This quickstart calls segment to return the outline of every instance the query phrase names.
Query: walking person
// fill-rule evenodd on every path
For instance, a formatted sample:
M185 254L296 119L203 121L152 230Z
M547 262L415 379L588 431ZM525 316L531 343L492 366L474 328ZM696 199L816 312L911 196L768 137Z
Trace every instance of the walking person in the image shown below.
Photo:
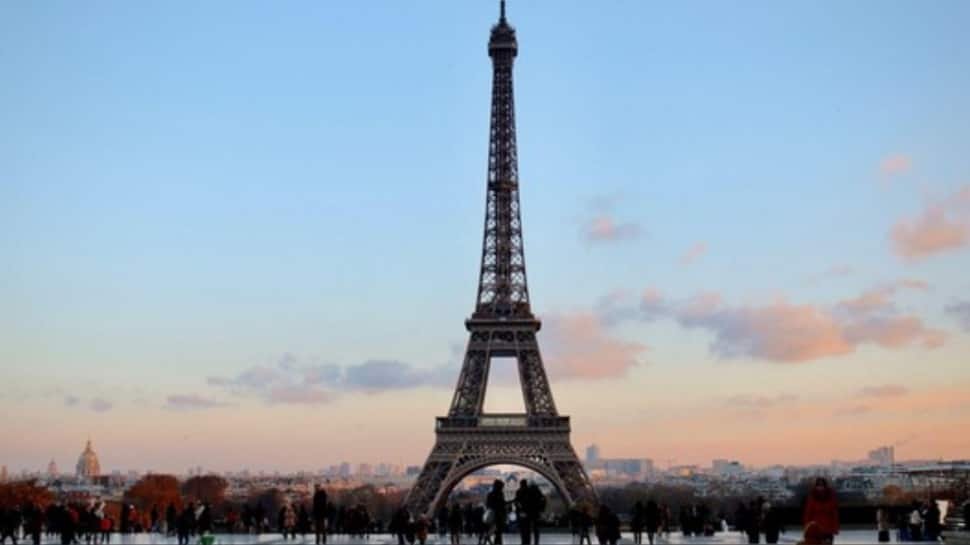
M647 534L649 545L653 545L657 534L661 527L663 520L663 511L653 499L648 501L644 510L644 528Z
M883 507L879 507L876 512L876 521L878 540L879 543L888 543L890 540L890 521L887 509Z
M449 510L448 529L450 536L450 541L451 545L459 545L461 541L461 535L463 527L463 513L460 505L456 504Z
M923 536L922 530L923 518L921 512L921 504L917 501L913 501L908 517L908 523L910 538L911 541L923 541Z
M634 505L630 524L633 535L635 545L642 545L642 537L645 524L645 509L642 501L637 500Z
M929 503L925 511L924 519L924 532L925 540L934 542L938 541L942 530L941 515L938 505L935 499L930 499Z
M770 503L766 502L763 506L762 511L762 518L765 537L766 544L778 544L780 534L784 532L781 515Z
M599 543L602 545L616 545L621 537L620 528L620 521L616 514L606 505L601 505L596 522L596 531Z
M494 541L494 545L503 545L503 537L507 524L507 517L506 500L504 494L504 482L499 479L494 480L492 489L486 497L486 508L491 511L492 525L495 537Z
M282 509L281 516L281 532L285 541L289 538L296 539L296 528L297 518L296 513L291 504L287 502Z
M528 480L522 479L519 487L515 495L514 504L516 511L516 521L518 525L522 545L531 545L532 532L531 527L532 521L527 511L527 506L530 501L530 492Z
M760 541L760 533L762 521L761 516L761 506L757 501L752 500L749 505L747 511L746 525L745 526L744 531L747 537L747 543L752 544L758 544Z
M839 533L840 527L838 508L835 495L824 478L818 477L807 499L803 515L803 526L807 528L810 523L814 522L816 526L814 531L818 533L823 543L830 544L834 542L834 536Z
M327 541L328 521L328 505L327 494L322 486L318 486L314 494L312 511L316 545L325 545Z

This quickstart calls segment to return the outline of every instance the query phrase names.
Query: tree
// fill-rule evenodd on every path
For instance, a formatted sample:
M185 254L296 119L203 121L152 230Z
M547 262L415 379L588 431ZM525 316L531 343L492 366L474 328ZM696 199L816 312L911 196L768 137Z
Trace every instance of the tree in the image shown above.
M228 482L223 478L217 475L205 475L190 477L182 486L182 492L187 501L194 501L207 502L214 506L222 505L225 501L226 492L228 488Z
M144 511L156 506L162 511L171 503L181 510L182 502L178 480L175 476L163 474L150 474L143 477L124 493L124 502L133 504L138 509Z
M55 498L53 493L45 487L38 486L35 480L27 480L0 484L0 507L4 508L19 507L30 503L37 504L43 509L53 502Z

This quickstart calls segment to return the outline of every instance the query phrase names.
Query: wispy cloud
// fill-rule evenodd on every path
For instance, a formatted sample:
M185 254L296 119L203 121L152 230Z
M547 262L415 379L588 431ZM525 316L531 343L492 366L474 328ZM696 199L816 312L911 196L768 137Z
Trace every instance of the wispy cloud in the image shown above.
M858 404L838 408L834 411L833 416L840 417L860 416L872 412L872 408L866 405Z
M902 154L894 154L885 157L880 161L879 168L880 173L888 177L902 174L908 172L912 167L912 159L908 155Z
M79 405L80 400L77 396L69 395L64 398L64 402L65 406L69 407L73 407Z
M958 300L950 303L945 306L944 311L947 315L956 320L957 322L964 331L970 332L970 300Z
M178 394L168 396L165 403L164 408L171 410L186 411L211 409L231 406L232 404L226 402L222 402L194 394Z
M113 403L105 399L98 397L92 399L89 403L89 408L93 411L101 413L109 411L113 408Z
M896 384L885 384L887 385L875 386L868 386L863 388L858 391L858 395L862 397L873 398L885 398L902 396L908 393L909 389L904 386Z
M732 306L725 304L718 293L701 293L683 300L668 300L655 290L646 290L640 298L638 312L633 313L628 301L605 301L597 308L603 317L614 320L636 318L650 320L665 318L672 319L685 328L708 330L714 336L709 348L712 354L722 358L751 358L784 363L798 363L848 354L862 344L872 344L889 349L918 345L928 349L940 346L946 340L943 332L928 327L917 317L900 313L892 302L892 296L902 288L920 289L919 285L911 280L875 289L829 307L810 304L799 304L780 299L768 304Z
M592 242L612 242L637 238L641 233L640 225L630 222L620 223L610 216L604 215L593 217L584 227L584 235L587 241Z
M644 344L626 341L615 337L610 334L602 317L593 312L576 312L565 314L550 314L544 320L541 341L543 347L545 364L551 375L558 379L578 378L583 379L597 379L623 377L631 368L640 364L642 356L649 349Z
M686 266L694 263L705 255L707 251L707 244L701 240L691 245L680 258L679 260L681 264Z
M909 260L919 260L933 255L957 250L967 245L970 240L970 183L953 194L943 199L926 205L917 216L902 219L892 226L888 236L895 252L899 257Z
M752 395L739 395L730 397L726 399L725 404L732 407L751 409L767 409L795 402L800 398L793 394L779 394L774 396Z

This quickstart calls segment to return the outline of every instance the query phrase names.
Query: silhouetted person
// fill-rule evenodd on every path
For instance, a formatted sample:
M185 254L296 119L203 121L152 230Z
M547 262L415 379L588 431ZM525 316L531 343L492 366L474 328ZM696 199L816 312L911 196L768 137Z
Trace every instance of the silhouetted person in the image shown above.
M879 543L886 543L890 541L890 521L888 509L884 507L878 507L876 514L876 522L878 539Z
M174 503L170 503L166 509L166 526L167 534L174 535L176 528L178 514Z
M463 521L464 519L462 510L459 505L453 505L449 512L448 525L448 530L450 534L450 543L453 545L459 545L461 541L461 535L463 528Z
M194 525L194 514L191 505L187 505L179 516L176 523L176 532L179 545L188 545L192 528Z
M941 513L938 507L936 500L930 499L929 504L925 512L925 519L924 523L926 540L935 542L939 540L942 529L940 518L941 518Z
M839 533L840 526L838 508L835 495L824 478L817 478L813 487L807 499L803 515L803 526L807 528L812 521L817 525L815 529L823 543L832 543L835 535Z
M315 533L316 545L323 545L327 543L328 520L328 515L329 511L326 491L322 487L318 487L313 496L313 521Z
M486 506L491 512L492 522L495 538L494 545L502 545L503 541L503 536L507 523L506 501L504 495L504 482L498 479L493 482L493 487L486 497Z
M516 510L516 521L518 525L522 545L530 545L532 536L532 521L527 512L526 507L530 501L529 497L530 493L529 484L528 480L524 479L520 481L520 485L515 495L514 502Z
M639 545L642 544L642 536L645 525L645 509L642 501L637 500L634 505L630 523L630 528L633 535L635 545Z
M390 532L396 536L398 541L398 545L405 545L408 528L410 524L410 515L406 508L402 506L392 515L389 527Z
M760 532L762 520L761 505L758 501L752 500L749 504L747 511L746 525L744 529L749 544L758 544L760 541Z
M596 522L596 531L599 543L602 545L616 545L620 537L620 521L616 514L606 505L601 505Z
M762 518L765 536L765 542L768 544L774 544L778 543L780 533L784 531L780 513L769 503L765 503L762 508Z
M644 528L647 534L648 540L650 545L653 545L655 537L662 525L663 515L661 509L654 500L649 500L644 509Z

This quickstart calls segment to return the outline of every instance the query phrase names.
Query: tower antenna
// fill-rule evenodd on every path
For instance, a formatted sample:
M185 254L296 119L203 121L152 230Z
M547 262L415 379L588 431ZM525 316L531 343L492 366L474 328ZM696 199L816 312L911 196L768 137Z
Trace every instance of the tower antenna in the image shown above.
M504 21L506 18L506 4L505 0L500 0L500 19Z

